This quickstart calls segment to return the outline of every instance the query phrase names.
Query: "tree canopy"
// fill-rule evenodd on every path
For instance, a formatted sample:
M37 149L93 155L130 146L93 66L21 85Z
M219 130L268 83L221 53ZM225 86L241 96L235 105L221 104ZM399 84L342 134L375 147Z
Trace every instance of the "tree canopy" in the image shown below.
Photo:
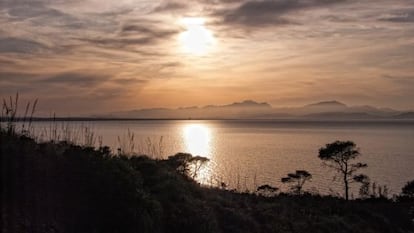
M306 181L311 180L312 176L308 171L304 170L296 170L296 172L294 173L290 173L286 176L288 177L284 177L280 180L284 183L293 183L293 185L291 187L292 191L296 194L300 195L302 192L302 188Z
M345 199L348 200L349 198L349 184L353 182L357 182L360 174L355 176L355 172L362 168L367 167L367 164L358 162L356 163L351 163L351 161L357 158L360 154L359 150L354 142L350 141L335 141L335 142L328 144L324 147L320 148L318 157L323 161L325 165L333 169L337 172L341 174L343 179L345 194Z
M407 182L407 183L402 189L402 194L405 196L412 198L414 198L414 180L413 180L409 182Z

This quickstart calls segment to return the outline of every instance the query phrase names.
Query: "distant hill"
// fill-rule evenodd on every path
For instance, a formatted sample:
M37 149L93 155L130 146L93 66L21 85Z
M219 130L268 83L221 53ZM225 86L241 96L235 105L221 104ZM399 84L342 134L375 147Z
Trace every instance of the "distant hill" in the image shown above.
M340 102L334 100L332 101L326 101L310 104L300 108L303 113L304 114L308 114L324 112L339 112L346 111L348 107L348 106Z
M414 112L405 112L394 116L393 118L400 119L414 119Z
M292 108L276 109L275 111L288 113L292 115L298 116L302 118L307 118L334 119L370 119L389 118L401 112L393 109L387 108L379 108L367 105L357 106L349 106L341 102L334 100L330 101L325 101L309 104L302 107Z
M349 119L414 119L414 112L402 112L388 108L379 108L367 105L355 106L349 106L336 100L324 101L313 103L299 107L283 108L274 108L269 103L263 102L257 102L253 100L245 100L240 102L236 102L224 105L209 105L200 107L196 106L176 108L177 109L161 108L156 108L142 109L109 113L101 117L120 118L151 119L282 119L296 118L325 119L342 119L340 120Z
M236 102L226 105L208 105L204 107L203 108L203 109L220 108L272 108L272 106L266 102L260 103L250 100L246 100L241 102Z
M340 120L347 119L378 119L383 117L379 116L378 116L363 112L349 112L351 113L345 112L326 112L322 113L316 113L303 116L305 118L327 119L336 119Z
M262 108L262 107L266 108L270 108L273 107L269 104L265 102L261 103L258 103L254 101L250 100L246 100L242 102L236 102L228 105L222 106L225 107L247 107Z
M325 101L311 104L304 106L307 107L338 107L345 108L348 106L340 102L334 100L332 101Z

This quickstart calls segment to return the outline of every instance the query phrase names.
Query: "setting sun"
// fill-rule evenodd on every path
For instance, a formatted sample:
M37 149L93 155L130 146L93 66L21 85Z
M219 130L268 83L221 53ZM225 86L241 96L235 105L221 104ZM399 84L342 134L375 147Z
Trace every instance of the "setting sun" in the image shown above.
M186 30L180 34L179 39L181 45L184 52L195 55L202 55L206 54L213 45L214 45L215 41L213 33L205 27L205 18L187 17L180 20L180 24L184 26Z

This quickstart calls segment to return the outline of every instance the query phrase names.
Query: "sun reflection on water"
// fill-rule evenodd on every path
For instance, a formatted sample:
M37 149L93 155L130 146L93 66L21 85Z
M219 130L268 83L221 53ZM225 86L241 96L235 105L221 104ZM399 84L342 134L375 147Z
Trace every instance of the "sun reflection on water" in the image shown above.
M212 162L213 164L212 157L212 144L211 146L212 138L211 129L207 125L201 124L192 124L188 124L183 127L183 136L186 153L190 153L194 156L201 156L210 159L206 166L205 166L200 170L198 176L195 178L201 183L206 184L212 175Z
M211 133L210 129L206 126L202 124L189 124L184 126L183 131L184 141L186 149L186 152L190 153L195 156L195 155L199 155L205 157L210 158L211 148L210 149L211 137Z

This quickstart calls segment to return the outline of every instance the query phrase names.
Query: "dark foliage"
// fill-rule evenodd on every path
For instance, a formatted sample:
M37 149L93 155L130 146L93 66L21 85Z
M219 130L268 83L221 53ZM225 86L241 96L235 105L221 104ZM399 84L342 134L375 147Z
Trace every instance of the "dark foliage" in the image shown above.
M267 184L263 185L262 185L257 188L256 193L259 195L271 197L276 195L279 188L271 186Z
M194 156L194 158L191 154L187 153L178 153L172 156L169 156L167 161L170 166L174 169L178 171L180 174L188 176L194 179L197 177L200 170L209 160L210 159L200 156Z
M402 195L412 198L414 198L414 180L413 180L409 182L407 182L407 183L402 189Z
M308 171L304 170L296 170L296 172L294 173L290 173L285 177L281 178L281 181L284 183L290 183L291 185L291 190L292 190L294 194L301 195L302 193L302 188L303 186L306 182L307 181L311 180L312 176Z

